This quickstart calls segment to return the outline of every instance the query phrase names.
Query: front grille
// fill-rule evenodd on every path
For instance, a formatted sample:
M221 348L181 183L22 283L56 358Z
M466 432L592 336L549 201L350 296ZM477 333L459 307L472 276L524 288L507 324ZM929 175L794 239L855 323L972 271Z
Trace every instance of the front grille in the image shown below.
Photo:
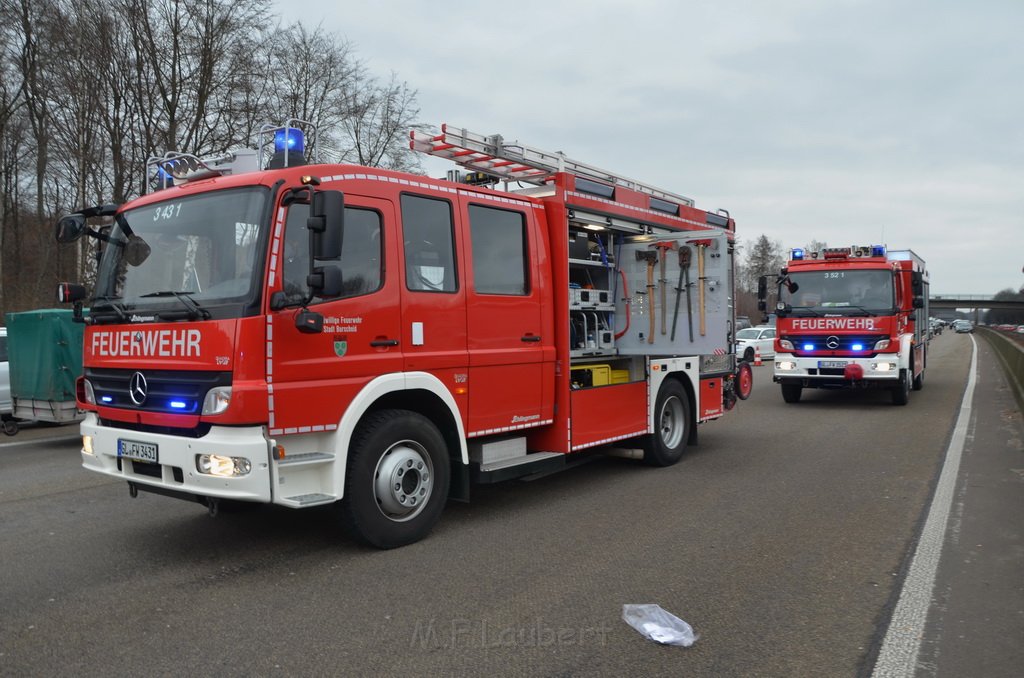
M87 368L84 375L92 384L97 403L102 406L148 412L183 414L199 414L206 395L212 388L232 385L232 372L106 369ZM132 377L140 372L146 381L146 395L141 405L137 405L130 396Z
M853 335L816 334L812 335L784 335L780 338L792 342L794 355L805 357L823 354L847 354L855 356L865 356L874 354L874 347L877 342L888 338L888 335ZM831 337L835 337L839 344L834 348L827 346L827 340ZM814 347L810 349L806 348L807 344ZM862 347L859 349L853 348L858 345Z

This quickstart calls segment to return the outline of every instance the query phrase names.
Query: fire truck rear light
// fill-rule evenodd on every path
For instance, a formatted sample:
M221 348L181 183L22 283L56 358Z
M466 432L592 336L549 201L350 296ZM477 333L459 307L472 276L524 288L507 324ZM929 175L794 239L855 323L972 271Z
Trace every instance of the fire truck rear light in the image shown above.
M203 474L221 477L235 477L247 475L251 470L251 462L243 457L231 457L220 455L196 455L196 469Z
M210 390L207 394L204 400L202 412L203 415L214 415L222 413L228 409L231 399L231 387L217 387Z
M889 339L878 340L874 346L874 350L877 351L884 350L888 348L890 343Z

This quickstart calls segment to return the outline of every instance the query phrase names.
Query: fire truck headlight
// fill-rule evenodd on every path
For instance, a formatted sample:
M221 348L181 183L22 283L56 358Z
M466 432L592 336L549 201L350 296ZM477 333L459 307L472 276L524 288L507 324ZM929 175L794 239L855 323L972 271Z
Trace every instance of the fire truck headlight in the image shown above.
M87 454L94 455L93 446L93 437L90 435L82 435L82 451Z
M777 361L776 364L776 369L780 371L792 371L796 369L796 363L793 361Z
M220 455L204 455L196 456L196 469L203 474L221 477L235 477L247 475L251 469L251 462L243 457L231 457Z
M895 371L897 367L896 363L892 362L872 362L871 365L872 370L880 372L886 372Z
M231 401L231 387L217 387L210 390L205 397L202 410L202 415L214 415L222 413L228 409Z
M82 400L86 403L92 405L96 404L95 392L91 383L88 379L82 379L82 385L83 389L82 394Z
M882 339L877 342L874 346L874 350L877 351L884 350L888 348L890 341L889 339Z
M795 349L791 341L787 339L780 339L779 342L781 349L791 351Z

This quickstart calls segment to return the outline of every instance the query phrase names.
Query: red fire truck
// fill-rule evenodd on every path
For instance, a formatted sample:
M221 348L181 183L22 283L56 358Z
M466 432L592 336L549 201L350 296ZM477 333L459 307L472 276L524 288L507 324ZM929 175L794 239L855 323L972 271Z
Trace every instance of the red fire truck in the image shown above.
M816 253L793 248L788 266L779 275L774 368L774 382L779 383L786 403L798 403L804 388L881 388L891 390L893 404L907 405L910 391L922 389L927 358L928 328L928 277L924 261L910 250L892 251L881 245L828 248ZM759 293L764 311L767 282L762 278Z
M261 130L259 147L209 159L174 152L150 161L162 188L120 206L102 205L62 217L56 239L70 243L85 234L100 240L96 288L89 302L78 404L87 414L82 427L84 468L128 481L131 496L143 491L198 500L215 513L222 501L237 500L301 508L335 503L356 537L382 548L418 541L434 526L448 497L467 501L470 485L552 472L609 446L637 448L651 465L672 465L696 439L696 424L719 418L751 390L749 366L735 364L732 351L734 222L727 213L698 210L692 200L550 153L448 126L435 136L412 133L411 147L462 165L449 181L361 166L316 164L315 128L300 120ZM79 285L61 284L59 296L80 308L88 293Z

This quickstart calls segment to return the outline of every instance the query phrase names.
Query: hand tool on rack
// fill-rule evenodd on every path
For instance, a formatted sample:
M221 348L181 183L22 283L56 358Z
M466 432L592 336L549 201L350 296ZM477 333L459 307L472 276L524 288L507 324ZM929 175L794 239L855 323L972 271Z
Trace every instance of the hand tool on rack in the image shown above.
M646 262L647 268L647 290L649 322L649 333L647 339L647 343L654 344L655 326L655 320L653 304L654 270L658 257L657 253L653 251L637 250L636 255L637 260Z
M713 241L709 239L687 241L692 245L696 246L698 254L698 279L700 284L699 293L700 317L700 332L701 336L705 336L706 332L706 313L705 290L705 249L713 244Z
M658 250L660 262L660 275L659 279L660 295L661 319L661 335L667 334L666 323L667 325L667 302L666 297L667 291L666 268L666 258L668 250L673 250L678 247L678 243L674 241L659 241L650 246Z
M679 259L679 279L675 288L676 294L674 315L670 340L674 342L678 318L680 298L682 293L685 276L687 299L687 310L690 342L693 342L692 314L690 305L689 276L688 274L691 257L691 251L689 247L683 245L678 247Z

